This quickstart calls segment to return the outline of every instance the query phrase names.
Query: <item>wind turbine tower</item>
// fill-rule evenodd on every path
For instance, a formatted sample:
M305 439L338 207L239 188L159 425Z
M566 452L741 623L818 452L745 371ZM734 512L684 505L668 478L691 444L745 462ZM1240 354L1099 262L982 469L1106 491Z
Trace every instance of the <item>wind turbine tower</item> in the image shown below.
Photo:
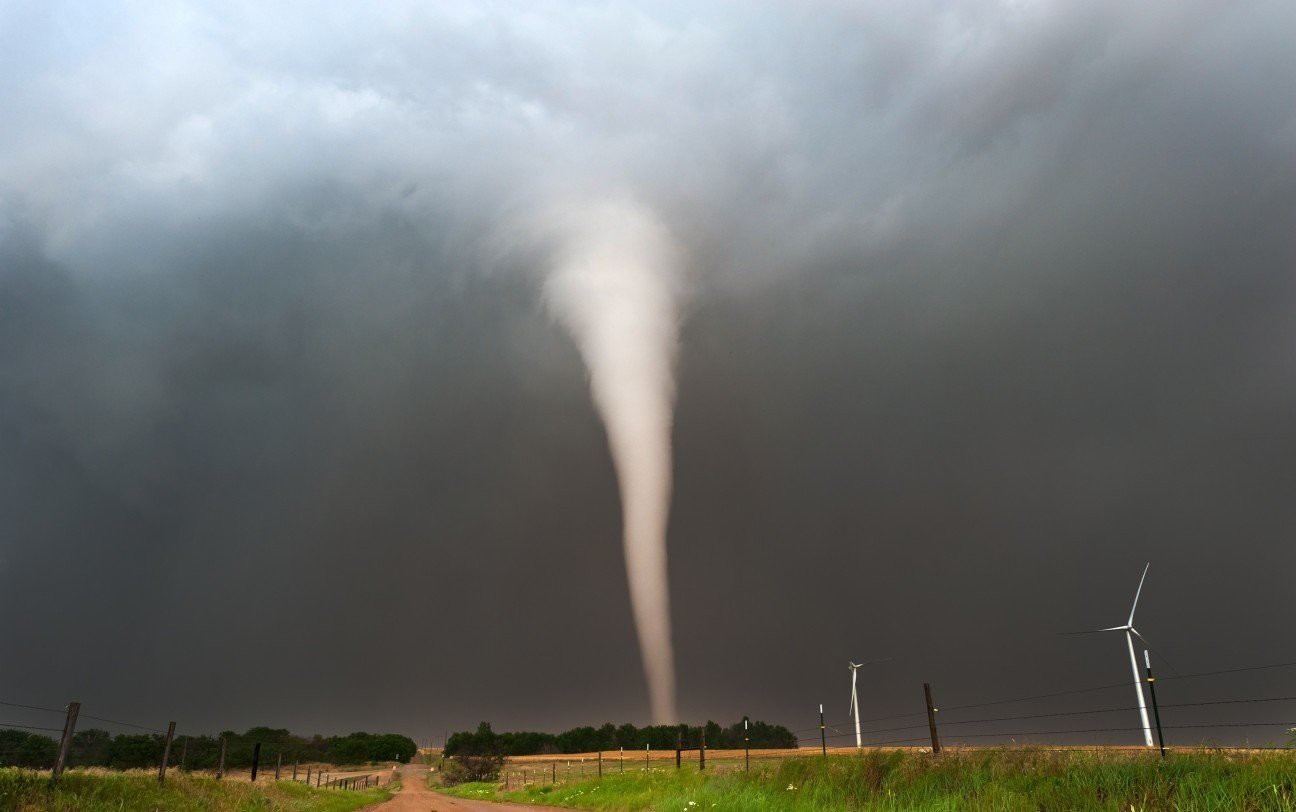
M848 667L851 673L851 694L849 715L854 719L856 743L857 749L862 749L862 742L858 704L857 683L858 669L866 665L890 661L890 657L857 664L852 661L848 661Z
M1084 634L1108 632L1123 632L1126 638L1142 728L1146 747L1155 747L1143 689L1143 680L1140 674L1133 639L1137 637L1146 644L1148 642L1134 626L1134 619L1138 601L1150 566L1150 561L1146 566L1139 583L1129 615L1125 624L1118 626L1069 634Z

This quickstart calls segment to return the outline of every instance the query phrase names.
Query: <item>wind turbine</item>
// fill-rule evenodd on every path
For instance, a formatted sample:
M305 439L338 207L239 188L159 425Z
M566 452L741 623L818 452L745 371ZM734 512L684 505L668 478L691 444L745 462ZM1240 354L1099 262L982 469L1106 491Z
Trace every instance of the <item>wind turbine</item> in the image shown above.
M1139 710L1146 746L1154 747L1150 723L1142 686L1143 681L1140 675L1133 640L1135 636L1146 644L1146 640L1133 625L1137 605L1146 576L1150 567L1150 562L1146 565L1138 586L1127 622L1123 625L1088 631L1068 633L1069 634L1086 634L1108 632L1123 632L1127 642Z
M857 674L859 667L888 661L892 658L883 658L858 664L848 660L848 668L851 672L851 694L849 715L854 718L856 743L858 749L862 748L862 742L858 706L857 683Z

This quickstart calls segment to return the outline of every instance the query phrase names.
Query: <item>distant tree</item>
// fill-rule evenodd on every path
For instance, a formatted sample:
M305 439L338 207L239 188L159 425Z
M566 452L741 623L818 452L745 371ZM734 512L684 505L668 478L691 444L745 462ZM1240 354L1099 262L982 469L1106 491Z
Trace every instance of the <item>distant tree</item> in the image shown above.
M68 762L70 766L98 766L110 763L112 748L112 736L107 731L91 728L74 733L69 749Z
M0 765L44 769L52 766L56 756L57 744L53 739L46 736L15 729L0 729Z
M163 736L153 734L122 734L114 737L109 752L109 766L119 769L147 768L159 765L164 744Z
M599 728L585 726L570 729L556 735L536 732L518 732L496 733L484 721L475 732L455 732L447 741L444 755L501 753L511 756L560 752L565 753L591 752L618 748L641 749L648 743L655 750L673 750L679 743L690 750L699 746L703 728L684 725L661 725L638 728L629 723L618 726L607 723ZM747 734L751 748L796 748L796 737L786 727L760 722L751 722ZM708 748L721 749L742 748L744 734L741 720L725 729L712 720L704 724Z

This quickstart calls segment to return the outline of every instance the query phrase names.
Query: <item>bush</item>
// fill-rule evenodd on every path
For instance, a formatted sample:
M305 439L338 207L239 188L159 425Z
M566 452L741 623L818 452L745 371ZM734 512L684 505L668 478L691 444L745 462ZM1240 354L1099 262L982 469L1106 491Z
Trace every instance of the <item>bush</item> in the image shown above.
M471 782L490 782L497 781L506 756L499 754L485 754L483 755L457 755L443 761L441 780L447 786Z

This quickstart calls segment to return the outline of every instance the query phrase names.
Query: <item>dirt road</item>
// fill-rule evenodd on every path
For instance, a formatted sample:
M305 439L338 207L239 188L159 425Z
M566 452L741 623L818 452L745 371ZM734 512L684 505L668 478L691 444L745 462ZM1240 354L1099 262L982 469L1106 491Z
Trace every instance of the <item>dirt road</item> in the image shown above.
M553 810L556 808L531 805L503 804L454 798L436 793L426 787L427 767L412 764L401 766L402 789L392 800L366 809L365 812L504 812L520 810Z

